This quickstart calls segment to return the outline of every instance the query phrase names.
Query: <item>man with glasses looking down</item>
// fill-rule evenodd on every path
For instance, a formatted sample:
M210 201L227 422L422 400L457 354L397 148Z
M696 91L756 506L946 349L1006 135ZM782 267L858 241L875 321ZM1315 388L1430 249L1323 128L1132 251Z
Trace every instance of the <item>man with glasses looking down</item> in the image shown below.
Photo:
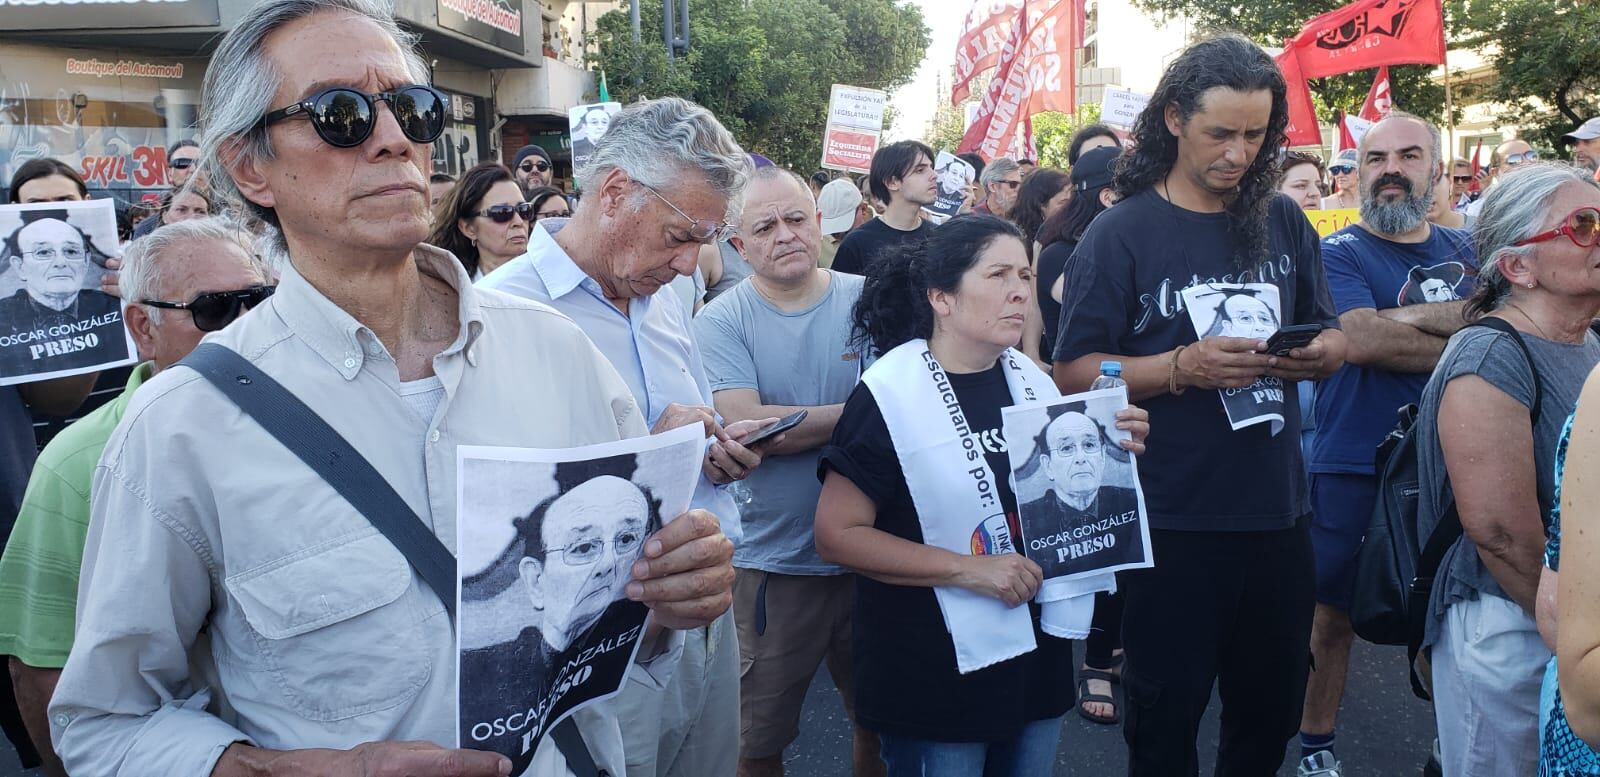
M0 564L0 654L8 655L19 707L34 745L44 758L45 775L65 775L51 747L46 708L72 647L79 572L89 521L91 480L100 454L139 386L189 353L207 332L223 328L248 307L265 299L272 291L265 268L252 257L238 227L214 218L174 224L130 245L125 254L120 286L131 301L123 320L146 361L133 370L123 393L58 434L39 456Z
M673 293L657 294L677 277L694 273L700 247L728 239L734 228L729 223L753 169L748 156L709 111L686 100L669 97L632 104L617 114L587 164L577 172L579 188L585 193L570 219L540 219L531 233L528 250L481 280L478 285L548 304L574 320L622 376L655 433L690 424L703 424L710 442L692 505L712 511L722 521L722 533L737 545L742 535L740 513L726 485L744 478L760 464L762 447L747 448L738 441L778 418L758 418L722 425L685 308ZM655 689L631 682L622 697L637 702L621 711L631 774L730 775L736 770L739 736L739 654L731 611L708 626L684 635L680 659L669 680ZM647 751L657 758L641 765ZM762 446L783 441L782 434Z
M511 766L503 755L456 748L456 641L445 590L434 590L372 521L197 371L181 365L157 375L134 395L97 468L79 595L76 638L49 709L52 736L66 770L73 775L300 775L500 777ZM425 531L449 549L456 539L456 449L460 444L566 448L643 435L647 430L627 387L572 322L547 308L473 287L456 257L421 243L429 232L427 189L431 144L444 131L445 97L427 84L427 67L386 6L373 0L264 0L239 18L214 53L202 94L205 164L217 192L269 226L260 242L281 269L280 285L262 309L209 338L277 381L342 436L396 493ZM705 626L731 603L731 548L712 515L691 510L649 537L625 593L653 610L634 675L663 670L683 638L672 630ZM625 696L580 710L574 737L602 770L627 774L619 712ZM543 744L534 755L535 774L560 773L564 747Z

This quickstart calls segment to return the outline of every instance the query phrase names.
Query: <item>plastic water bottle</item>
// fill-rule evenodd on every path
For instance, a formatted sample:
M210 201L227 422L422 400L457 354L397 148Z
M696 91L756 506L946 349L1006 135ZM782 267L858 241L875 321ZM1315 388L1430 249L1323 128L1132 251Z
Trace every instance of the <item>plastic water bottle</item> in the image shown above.
M1096 390L1123 387L1127 385L1121 376L1122 368L1120 361L1108 360L1100 362L1100 374L1093 382L1090 387L1091 391Z

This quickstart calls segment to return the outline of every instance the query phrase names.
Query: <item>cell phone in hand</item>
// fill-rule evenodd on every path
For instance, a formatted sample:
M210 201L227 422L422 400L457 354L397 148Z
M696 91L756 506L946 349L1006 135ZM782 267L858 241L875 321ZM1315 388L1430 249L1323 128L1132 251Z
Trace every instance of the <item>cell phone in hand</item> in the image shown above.
M742 446L749 447L763 442L798 426L808 415L808 410L799 410L756 432L746 439L739 441Z
M1291 350L1308 346L1320 334L1324 327L1318 324L1305 324L1283 327L1271 336L1267 342L1267 353L1274 356L1288 356Z

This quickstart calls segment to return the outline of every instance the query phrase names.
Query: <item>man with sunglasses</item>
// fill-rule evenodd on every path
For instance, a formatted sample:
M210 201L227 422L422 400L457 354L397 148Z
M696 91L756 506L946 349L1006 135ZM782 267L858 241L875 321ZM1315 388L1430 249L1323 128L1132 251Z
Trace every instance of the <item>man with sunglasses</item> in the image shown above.
M173 143L167 152L167 179L171 189L175 192L184 188L199 170L200 150L197 141L186 138ZM135 240L148 234L163 223L161 211L141 220L135 227L132 236Z
M514 157L512 167L513 173L525 193L541 186L550 186L553 179L553 164L547 151L538 145L530 144L519 149Z
M1491 154L1490 164L1486 171L1489 179L1484 187L1485 191L1489 187L1495 185L1500 177L1518 166L1539 160L1541 154L1526 141L1519 139L1512 139L1497 146ZM1483 198L1481 197L1465 207L1462 212L1476 220L1482 207Z
M1476 198L1476 194L1471 190L1474 179L1471 161L1458 157L1452 161L1449 180L1450 187L1449 206L1452 210L1459 211L1463 209Z
M89 521L92 476L101 453L139 386L189 353L207 332L221 329L245 309L265 299L273 291L264 268L252 256L237 227L213 218L168 226L129 247L123 257L122 290L131 297L124 321L145 361L133 370L123 393L58 434L40 454L0 565L0 655L8 655L18 701L34 744L44 758L46 775L65 775L51 747L46 709L72 645L79 573ZM186 308L186 313L161 308Z
M690 322L675 294L657 294L677 277L693 273L700 247L728 238L734 228L726 223L752 171L750 159L709 111L684 100L670 97L634 103L618 113L577 180L585 195L570 219L541 219L532 231L528 251L480 281L479 285L551 305L576 322L619 372L656 432L692 423L704 425L711 441L692 505L712 510L722 521L722 533L738 544L742 534L739 511L725 485L746 477L761 461L760 448L748 449L738 441L777 418L762 418L721 425ZM630 685L621 698L636 703L622 710L631 774L728 775L735 773L739 735L739 655L731 613L685 636L681 660L666 688L648 693Z
M510 770L506 756L457 747L457 651L451 612L455 590L437 590L364 513L208 380L182 365L157 375L133 397L96 470L74 645L49 708L53 742L72 775L300 775L502 777ZM450 548L456 539L456 455L459 444L568 449L647 433L629 389L572 322L545 307L473 287L456 257L422 243L429 233L427 185L431 146L445 128L447 98L427 84L428 68L387 4L373 0L262 0L239 17L214 52L202 92L203 151L214 187L268 225L258 243L276 257L281 283L266 304L208 339L252 362L342 436L406 504L396 517ZM731 547L711 514L691 509L648 537L623 591L653 612L629 684L644 687L673 666L682 631L712 622L731 604ZM572 739L547 738L534 754L534 774L564 774L563 754L584 752L611 775L628 773L620 717L625 697L581 709Z

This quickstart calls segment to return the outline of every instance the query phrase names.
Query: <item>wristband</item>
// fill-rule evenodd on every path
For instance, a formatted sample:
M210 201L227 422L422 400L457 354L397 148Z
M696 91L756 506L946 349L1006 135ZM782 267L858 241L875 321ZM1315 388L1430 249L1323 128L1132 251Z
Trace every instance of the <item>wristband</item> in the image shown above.
M1173 353L1169 368L1169 379L1168 383L1169 393L1175 396L1180 395L1186 391L1187 387L1179 387L1177 383L1178 369L1178 359L1182 352L1187 346L1181 344Z

